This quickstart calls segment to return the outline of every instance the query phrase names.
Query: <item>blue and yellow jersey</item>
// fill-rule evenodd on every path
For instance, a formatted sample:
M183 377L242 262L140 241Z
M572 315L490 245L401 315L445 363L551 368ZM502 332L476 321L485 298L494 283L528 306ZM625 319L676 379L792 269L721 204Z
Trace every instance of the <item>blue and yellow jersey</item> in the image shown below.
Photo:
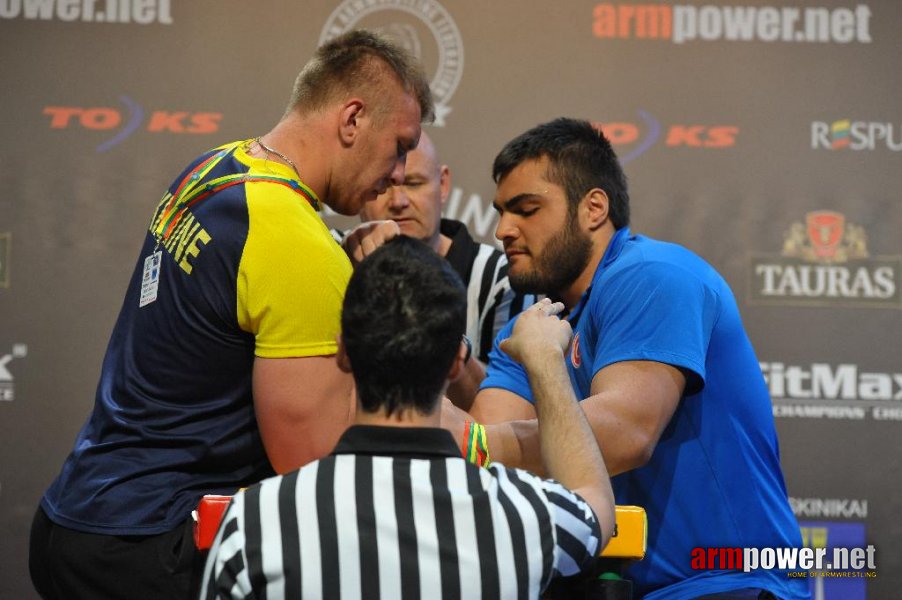
M250 156L245 151L248 142L238 142L214 149L197 159L173 183L155 211L104 360L93 410L60 474L41 502L52 521L77 530L118 535L149 534L170 530L188 517L202 494L229 493L272 474L255 420L252 398L252 370L255 356L270 358L334 355L343 295L353 268L316 211L318 200L289 166Z

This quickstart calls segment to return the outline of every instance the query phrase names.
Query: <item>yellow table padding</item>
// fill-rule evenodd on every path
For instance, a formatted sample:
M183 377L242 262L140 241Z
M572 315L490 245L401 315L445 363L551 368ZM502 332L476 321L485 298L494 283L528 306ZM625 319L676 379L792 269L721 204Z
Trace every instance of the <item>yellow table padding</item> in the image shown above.
M603 550L600 556L608 558L641 559L645 556L647 545L647 517L644 509L637 506L615 506L616 525L614 533L607 546Z

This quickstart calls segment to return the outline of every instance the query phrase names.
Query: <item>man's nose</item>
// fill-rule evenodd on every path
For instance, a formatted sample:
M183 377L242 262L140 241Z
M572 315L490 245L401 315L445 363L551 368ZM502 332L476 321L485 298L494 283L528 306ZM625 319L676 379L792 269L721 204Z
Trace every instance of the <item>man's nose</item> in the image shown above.
M406 191L403 185L394 185L388 189L386 193L389 194L388 200L388 204L391 209L401 209L406 208L409 204L409 199L406 193Z
M495 229L495 236L499 241L503 241L506 239L517 237L518 231L514 224L512 219L506 214L502 214L499 219Z
M406 159L406 154L405 156L397 160L390 175L390 180L393 185L397 186L402 184L404 180L405 169Z

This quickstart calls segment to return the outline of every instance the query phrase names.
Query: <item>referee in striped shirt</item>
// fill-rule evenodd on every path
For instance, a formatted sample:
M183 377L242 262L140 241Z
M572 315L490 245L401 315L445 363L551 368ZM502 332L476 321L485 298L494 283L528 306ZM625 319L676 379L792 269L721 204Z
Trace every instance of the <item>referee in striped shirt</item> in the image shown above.
M561 306L544 299L523 314L503 348L528 371L536 400L543 457L554 482L497 463L484 468L466 461L452 435L441 428L443 391L469 358L469 347L461 342L465 324L466 301L463 286L451 267L422 242L399 236L364 260L351 278L344 301L338 359L341 368L352 371L357 387L358 405L354 424L342 437L332 454L286 475L270 478L234 496L207 559L201 598L406 598L537 598L554 576L575 574L589 566L609 538L614 525L613 496L601 453L572 391L563 358L571 336L569 324L556 318Z

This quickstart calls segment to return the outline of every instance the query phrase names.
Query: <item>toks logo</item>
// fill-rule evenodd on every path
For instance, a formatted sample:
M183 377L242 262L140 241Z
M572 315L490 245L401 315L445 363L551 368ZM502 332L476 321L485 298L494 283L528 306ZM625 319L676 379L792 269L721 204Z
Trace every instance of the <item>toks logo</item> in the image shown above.
M50 117L50 129L64 129L75 127L113 132L112 136L97 146L96 151L102 153L121 143L142 127L147 131L153 133L206 134L217 132L223 114L215 112L195 112L154 110L145 121L145 110L136 102L129 97L122 95L119 100L125 105L124 111L109 107L93 107L89 108L65 106L46 106L42 112Z
M750 264L751 301L803 305L853 305L902 308L901 296L897 285L902 271L902 256L869 257L866 234L863 227L848 223L843 214L831 211L815 211L807 214L804 223L793 223L785 234L782 256L767 255L753 256Z
M602 130L613 146L633 146L620 156L621 165L628 163L644 153L663 138L664 143L670 147L678 147L720 149L734 146L739 132L738 126L697 124L689 125L673 125L663 126L655 117L643 110L637 110L642 124L627 122L593 122L594 127Z
M841 150L846 149L855 151L868 150L875 150L883 146L894 152L902 151L902 126L895 126L891 123L877 122L851 121L847 118L830 123L817 121L811 124L811 149L820 149Z

